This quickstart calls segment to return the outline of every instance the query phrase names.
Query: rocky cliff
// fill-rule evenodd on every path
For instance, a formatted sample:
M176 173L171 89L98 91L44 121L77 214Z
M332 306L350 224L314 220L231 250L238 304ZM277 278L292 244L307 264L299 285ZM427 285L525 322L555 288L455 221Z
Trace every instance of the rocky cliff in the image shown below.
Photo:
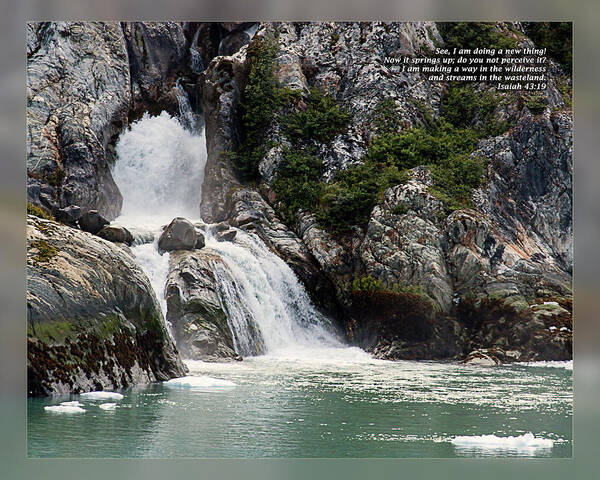
M28 354L28 395L40 395L120 388L184 375L184 367L163 322L159 305L148 280L125 244L115 244L88 233L54 222L28 215L27 230L27 330Z
M466 355L471 349L495 346L514 351L521 358L571 358L572 182L571 112L569 94L570 74L551 61L548 87L541 98L500 93L485 85L462 87L429 81L419 74L393 72L385 58L428 54L446 41L435 22L330 24L262 24L252 42L231 56L216 56L200 78L208 141L208 159L201 210L207 221L229 220L258 231L262 239L291 264L321 305L330 305L352 340L386 358L436 358ZM445 170L425 155L410 159L414 166L374 200L362 224L354 224L342 231L326 227L337 201L347 210L362 204L341 198L339 191L352 180L357 189L365 186L351 177L380 171L359 168L375 159L381 144L393 155L402 155L383 143L382 137L406 141L402 132L427 132L428 126L452 117L448 110L457 93L471 92L474 112L463 126L456 122L446 129L435 127L455 143L454 133L467 137L476 131L473 147L459 153L484 165L483 174L465 195L463 185L451 178L458 170ZM328 139L309 128L329 111L312 112L312 93L315 89L334 101L351 120ZM496 24L490 34L522 46L534 46L521 24ZM261 130L248 119L257 87L262 89L264 107L271 115ZM380 320L363 304L370 295L371 307L386 310L394 321L377 331ZM409 333L415 322L434 325L424 339ZM411 317L390 307L406 302L425 314ZM256 172L249 182L247 172L240 173L239 159L256 162ZM302 187L282 186L281 179L291 173ZM259 68L271 59L273 80ZM281 195L312 198L303 205ZM258 161L242 152L256 146ZM494 99L492 106L479 106L479 98ZM249 134L263 139L261 143L248 141ZM316 193L309 186L318 183L321 190ZM487 319L472 323L472 315ZM547 309L542 322L538 309ZM487 107L490 120L485 120L483 109ZM316 201L326 209L312 208ZM305 124L298 121L314 114Z
M62 212L97 210L110 220L120 212L120 195L110 173L115 138L126 125L144 112L177 111L176 89L185 88L195 109L204 113L208 154L200 213L206 222L224 222L255 233L294 269L319 307L336 319L349 340L384 358L462 358L473 349L492 348L503 359L562 359L571 357L572 319L572 160L570 94L571 82L569 69L551 59L547 90L539 94L498 92L486 84L457 85L430 81L419 73L395 72L389 59L430 54L437 47L463 41L464 27L428 22L382 23L273 23L251 24L148 23L118 24L57 22L28 24L28 201L63 219ZM209 251L173 253L167 289L169 312L185 355L201 358L233 357L232 344L215 298ZM500 23L466 30L480 41L532 47L527 24Z

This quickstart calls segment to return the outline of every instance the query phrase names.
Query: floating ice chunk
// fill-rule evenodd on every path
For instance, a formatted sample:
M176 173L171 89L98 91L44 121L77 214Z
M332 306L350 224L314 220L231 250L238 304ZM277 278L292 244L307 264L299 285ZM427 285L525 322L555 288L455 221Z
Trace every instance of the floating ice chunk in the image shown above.
M451 443L458 447L492 449L534 449L551 448L553 445L553 439L535 437L530 431L524 435L516 436L499 437L495 435L465 436L458 436L452 439Z
M88 392L80 394L80 397L85 400L121 400L124 396L121 394L116 392L102 391L97 391L93 392Z
M187 376L185 377L175 378L163 383L166 385L171 387L188 388L201 388L224 387L233 387L237 385L230 381L222 379L214 378L207 376Z
M100 404L99 407L104 410L115 410L116 407L116 403L102 403L104 404Z
M59 405L66 406L71 406L82 407L83 405L81 402L77 401L70 401L66 402L61 402L61 404Z
M62 405L46 406L45 405L44 410L47 411L57 413L84 413L86 410L78 406L68 405L64 405L60 404Z

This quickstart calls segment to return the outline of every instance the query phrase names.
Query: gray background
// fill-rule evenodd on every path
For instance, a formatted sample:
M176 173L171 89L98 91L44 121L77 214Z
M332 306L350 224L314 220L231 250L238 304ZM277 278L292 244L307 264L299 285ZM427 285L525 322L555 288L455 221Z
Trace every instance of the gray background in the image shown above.
M150 2L51 0L2 0L0 22L0 112L0 433L0 479L122 479L232 478L243 480L338 478L382 479L387 478L428 479L597 479L600 462L600 324L597 313L600 309L600 124L600 61L598 53L600 3L595 0L506 1L492 0L455 1L301 0L230 1L226 0ZM391 20L400 21L415 20L480 21L509 20L574 21L575 209L575 385L574 459L468 460L349 459L215 460L43 460L26 458L25 369L25 75L25 22L33 20L175 20L215 21L250 20Z

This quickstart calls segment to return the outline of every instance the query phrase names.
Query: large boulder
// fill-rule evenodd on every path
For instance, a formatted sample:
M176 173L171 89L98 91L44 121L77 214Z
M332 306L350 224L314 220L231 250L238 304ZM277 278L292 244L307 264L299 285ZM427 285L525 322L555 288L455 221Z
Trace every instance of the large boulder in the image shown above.
M134 239L133 235L129 230L122 226L116 225L106 225L96 234L100 237L112 242L119 243L125 243L129 245L133 243Z
M183 217L177 217L164 229L159 239L158 246L160 251L187 250L193 250L197 244L203 246L203 241L198 243L199 239L203 238L202 234L197 231L193 224Z
M224 361L240 358L236 352L227 320L227 315L219 296L215 272L216 265L224 268L219 255L209 249L190 251L175 251L171 253L169 261L169 273L165 289L167 304L167 319L171 323L178 348L184 358L208 361Z
M27 224L27 341L28 396L73 393L95 390L122 388L132 385L164 380L184 375L184 367L166 328L159 305L148 279L127 247L114 244L91 234L50 221L28 215Z
M98 234L104 227L110 223L107 219L100 215L97 210L90 210L79 217L79 225L82 230L94 234Z
M70 205L70 206L63 208L57 210L54 216L57 220L70 226L76 227L77 222L81 216L81 207L74 205Z

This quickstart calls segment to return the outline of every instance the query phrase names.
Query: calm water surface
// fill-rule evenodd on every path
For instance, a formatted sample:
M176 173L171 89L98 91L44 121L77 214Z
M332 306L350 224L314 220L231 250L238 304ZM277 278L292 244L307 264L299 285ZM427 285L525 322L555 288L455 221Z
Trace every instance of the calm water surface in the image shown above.
M187 363L199 386L156 384L122 390L124 398L117 402L113 411L99 408L102 401L88 401L76 395L28 400L28 453L30 457L427 457L513 456L570 457L572 450L572 370L559 363L549 366L514 365L497 367L471 367L439 362L391 362L375 360L356 348L282 352L228 364L214 364L191 361ZM75 400L82 402L84 413L58 413L47 411L43 407ZM231 387L217 379L236 383Z

